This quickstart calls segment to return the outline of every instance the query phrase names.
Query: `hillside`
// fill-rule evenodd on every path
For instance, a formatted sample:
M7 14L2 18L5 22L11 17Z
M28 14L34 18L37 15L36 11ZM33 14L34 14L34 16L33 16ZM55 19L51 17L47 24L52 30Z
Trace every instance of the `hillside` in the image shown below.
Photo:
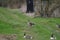
M14 11L11 9L4 8L0 8L0 34L4 34L2 35L7 34L5 35L12 34L16 34L17 36L17 40L27 40L23 38L23 35L25 31L28 35L29 34L33 36L33 39L31 40L50 40L50 37L51 33L54 33L57 39L55 40L60 40L60 32L59 32L55 31L58 30L59 31L60 29L59 30L56 26L56 23L60 24L60 18L34 18L28 17L24 15L22 14L24 13L14 10ZM30 29L27 25L28 20L30 20L36 24L31 28Z

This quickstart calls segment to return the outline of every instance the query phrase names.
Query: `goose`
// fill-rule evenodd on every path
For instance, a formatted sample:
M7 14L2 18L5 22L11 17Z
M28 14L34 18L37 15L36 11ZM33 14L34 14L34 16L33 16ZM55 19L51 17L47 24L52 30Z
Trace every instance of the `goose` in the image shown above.
M28 39L32 39L32 36L30 35L26 35L26 33L24 33L24 38Z
M50 39L53 40L55 40L57 38L53 36L55 35L53 34L52 33Z
M32 21L31 23L29 19L28 21L28 25L31 26L35 25Z

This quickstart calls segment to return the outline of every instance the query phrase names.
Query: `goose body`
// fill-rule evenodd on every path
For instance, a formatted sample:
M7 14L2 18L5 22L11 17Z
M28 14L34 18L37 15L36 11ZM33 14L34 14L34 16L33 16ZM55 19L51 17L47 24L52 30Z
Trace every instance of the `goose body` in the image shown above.
M54 40L56 39L56 37L52 37L49 39Z
M27 35L23 37L27 39L32 39L32 36L28 35Z

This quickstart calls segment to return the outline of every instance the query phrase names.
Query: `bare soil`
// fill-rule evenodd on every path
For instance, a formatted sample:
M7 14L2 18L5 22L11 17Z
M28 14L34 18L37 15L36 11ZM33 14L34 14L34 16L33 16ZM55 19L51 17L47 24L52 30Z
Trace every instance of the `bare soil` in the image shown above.
M16 34L8 35L6 35L0 34L0 40L16 40L17 37Z

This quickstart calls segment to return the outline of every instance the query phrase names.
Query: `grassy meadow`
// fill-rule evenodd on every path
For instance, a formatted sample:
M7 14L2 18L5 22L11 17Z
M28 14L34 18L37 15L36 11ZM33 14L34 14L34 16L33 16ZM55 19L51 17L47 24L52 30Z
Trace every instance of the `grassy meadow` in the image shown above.
M15 10L5 8L1 8L0 6L0 34L16 34L17 36L17 40L27 40L22 37L25 35L23 35L25 31L26 33L32 35L33 39L31 40L50 40L51 33L54 33L56 37L56 40L60 40L60 31L59 33L60 30L60 29L59 29L56 27L56 23L59 24L60 24L60 18L34 18L28 17L24 15L23 14L22 12ZM27 25L28 20L30 20L36 24L32 27L30 29ZM58 30L58 31L57 32L57 30Z

